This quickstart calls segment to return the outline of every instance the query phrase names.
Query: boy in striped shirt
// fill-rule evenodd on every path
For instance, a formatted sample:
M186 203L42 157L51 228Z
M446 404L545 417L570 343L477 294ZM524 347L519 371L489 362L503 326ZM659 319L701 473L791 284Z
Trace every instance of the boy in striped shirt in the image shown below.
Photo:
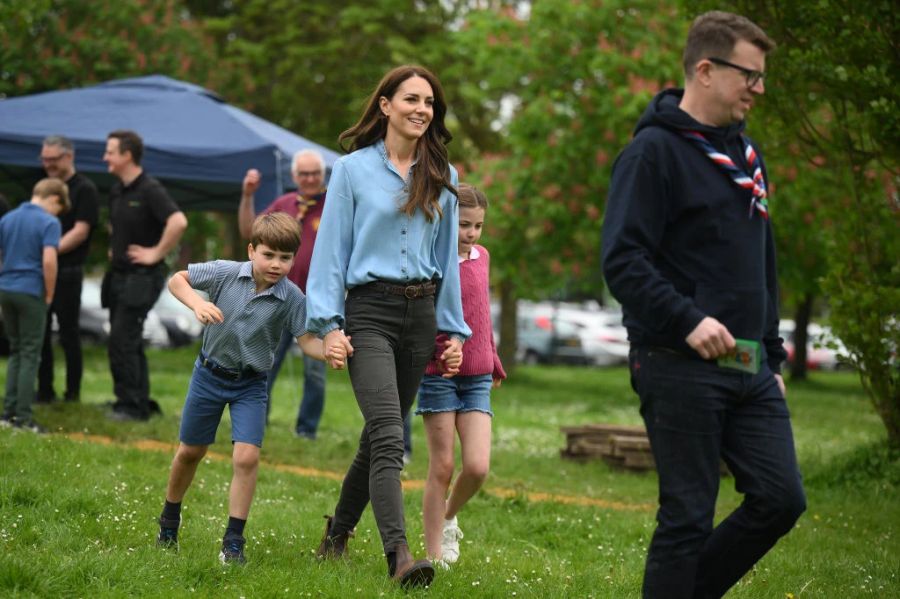
M233 474L229 496L229 517L220 555L222 563L244 564L244 529L256 484L260 449L265 426L267 397L266 376L273 363L274 352L284 329L296 338L305 354L324 361L322 341L305 330L306 298L297 286L285 279L300 245L301 232L295 220L281 212L259 216L252 225L248 262L216 261L189 265L186 271L177 272L169 281L169 289L205 326L200 354L195 363L182 416L179 445L170 472L157 542L159 546L176 547L182 500L209 445L213 442L224 408L228 405L232 422ZM327 357L333 368L343 368L347 352L339 349ZM210 300L205 300L194 289L206 292Z

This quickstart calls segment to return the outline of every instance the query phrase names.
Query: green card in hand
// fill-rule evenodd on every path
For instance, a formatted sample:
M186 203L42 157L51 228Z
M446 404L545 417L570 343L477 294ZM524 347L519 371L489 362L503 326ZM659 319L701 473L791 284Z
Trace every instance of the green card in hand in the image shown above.
M726 356L720 357L717 361L718 366L725 368L730 368L753 374L758 373L760 369L761 355L761 351L759 342L742 339L735 339L736 343L736 347L732 353Z

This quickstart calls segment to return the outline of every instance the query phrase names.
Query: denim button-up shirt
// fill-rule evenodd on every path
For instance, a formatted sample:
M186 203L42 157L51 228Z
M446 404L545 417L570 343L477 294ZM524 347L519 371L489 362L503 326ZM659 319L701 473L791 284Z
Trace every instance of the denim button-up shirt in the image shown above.
M472 333L463 319L458 262L458 205L456 196L445 188L441 193L439 200L443 216L429 223L420 209L410 216L400 210L407 198L407 184L388 158L383 140L336 160L334 164L312 258L307 288L307 329L321 337L330 331L344 326L345 290L377 280L401 284L438 279L442 280L436 302L437 329L465 341ZM457 171L451 166L451 182L455 187L458 183Z

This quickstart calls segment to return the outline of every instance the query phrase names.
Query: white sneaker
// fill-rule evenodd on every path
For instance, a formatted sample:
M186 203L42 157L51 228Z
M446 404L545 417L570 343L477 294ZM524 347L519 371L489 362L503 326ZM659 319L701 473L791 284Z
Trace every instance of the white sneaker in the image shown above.
M456 515L450 520L445 520L443 531L441 546L442 550L442 560L450 564L455 563L459 558L460 549L459 545L459 541L464 536L458 525Z

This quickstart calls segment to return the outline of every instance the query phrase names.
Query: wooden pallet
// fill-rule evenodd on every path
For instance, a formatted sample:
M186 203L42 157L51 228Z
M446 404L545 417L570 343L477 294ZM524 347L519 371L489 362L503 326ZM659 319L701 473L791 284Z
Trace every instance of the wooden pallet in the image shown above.
M647 471L655 469L655 463L644 426L637 426L606 424L590 424L579 426L564 426L560 429L566 436L566 447L560 450L561 457L571 460L584 462L594 460L602 460L611 465L632 471ZM721 474L726 477L730 474L723 461L720 466Z
M655 466L644 427L640 426L597 424L591 424L574 427L561 427L561 431L566 434L567 440L566 447L560 451L563 458L579 461L602 459L610 464L632 470L652 470Z

